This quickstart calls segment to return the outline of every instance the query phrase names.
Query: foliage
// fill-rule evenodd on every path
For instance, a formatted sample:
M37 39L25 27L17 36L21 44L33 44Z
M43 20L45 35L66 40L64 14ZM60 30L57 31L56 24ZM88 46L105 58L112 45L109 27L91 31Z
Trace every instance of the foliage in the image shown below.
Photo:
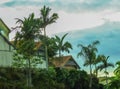
M90 79L89 88L91 89L92 87L92 64L94 64L94 60L96 56L96 52L98 51L96 45L100 44L99 43L99 41L94 41L93 43L86 46L85 46L81 44L78 45L78 47L81 47L81 51L79 52L77 56L80 57L78 56L83 56L85 60L84 66L88 66L89 64L90 74Z
M120 89L120 78L118 77L114 77L112 78L111 79L111 80L108 85L107 84L108 89Z
M20 26L18 27L21 29L15 29L18 30L16 34L14 43L17 49L17 51L18 53L23 55L23 56L28 58L28 59L34 56L35 54L36 56L36 51L35 47L36 47L35 43L35 39L40 37L39 36L40 31L38 27L38 22L39 21L35 20L33 12L28 18L24 18L24 20L19 19L18 18L17 23L19 23Z
M89 88L88 83L89 83L88 78L89 80L89 77L85 71L81 71L71 70L70 69L69 74L67 78L67 85L70 85L68 87L71 89L85 89Z
M33 86L32 89L89 89L89 75L83 70L69 70L57 68L56 69L52 68L48 69L50 70L42 69L37 69L35 68L31 70L33 78L32 76L32 82ZM26 83L25 77L26 79L26 69L16 68L5 68L1 67L0 70L0 89L28 89L26 88L26 84L25 81ZM93 89L103 89L99 87L101 86L100 85L97 78L94 76L91 78L93 79L93 83L92 83L94 87Z
M111 78L110 77L110 81L107 85L107 89L120 89L120 62L118 62L120 61L116 62L117 67L116 68L114 71L115 76Z
M100 58L102 60L102 64L100 64L97 68L97 70L101 70L100 71L104 69L104 72L106 76L106 84L108 84L108 80L107 77L108 73L107 68L110 67L114 67L114 65L113 64L108 62L108 60L109 56L106 57L105 55L101 55Z
M81 51L79 52L77 56L80 57L78 56L83 56L85 60L84 66L85 65L86 66L90 65L94 63L94 60L96 56L96 52L98 51L96 47L97 44L98 46L99 42L100 41L94 41L93 43L86 46L85 46L81 44L78 45L78 47L81 47Z
M98 63L99 65L102 61L101 55L97 55L93 61L93 65L95 66L94 73L96 76L97 78L98 75L98 71L97 66L98 68Z
M14 52L13 59L12 67L19 68L27 68L27 64L25 60L27 59L23 58L25 57L21 55L16 52ZM40 55L33 57L31 60L31 68L36 68L40 65L38 64L42 64L43 63L41 55Z
M71 48L72 50L72 46L68 41L64 42L64 40L68 33L64 34L60 39L60 37L56 35L53 39L55 40L55 48L56 46L58 53L59 51L59 58L61 56L61 52L65 52L64 51L69 53L70 51Z
M45 89L56 89L54 87L56 82L54 81L55 77L54 79L55 73L50 71L44 70L45 71L41 70L37 72L37 76L35 76L36 74L36 72L34 73L35 78L34 76L33 83L35 87L36 85L36 89L40 89L38 88Z
M108 63L108 60L109 56L105 57L107 56L101 55L101 59L103 64L99 65L98 68L100 71L106 68L112 66L110 67L114 67L115 66L111 63Z
M48 58L52 58L53 57L57 54L57 50L55 42L55 40L51 37L52 38L48 37L43 36L41 39L42 45L45 49L45 46L47 46L48 56Z
M31 61L36 55L38 59L37 52L38 49L36 49L36 39L40 38L39 37L40 30L39 29L39 20L35 19L34 14L33 12L32 14L30 14L28 18L24 18L23 20L19 19L18 18L16 23L20 24L18 25L20 26L16 27L17 32L15 38L14 44L15 44L17 50L16 50L18 54L22 55L23 59L27 60L26 61L26 65L27 71L28 74L27 75L27 86L30 87L32 86L31 81L32 81L31 78Z
M120 77L120 61L119 61L116 63L117 67L114 71L114 74L119 77Z
M46 27L51 24L56 22L56 21L58 18L58 14L57 13L53 13L51 16L50 13L51 9L49 7L43 6L45 7L41 8L40 13L40 18L39 19L41 23L40 24L40 28L44 31L44 35L45 37L44 41L46 41L46 36L47 38L46 31ZM45 55L47 70L48 68L48 48L46 43L45 45Z
M6 68L0 67L0 89L24 89L24 88L26 85L25 86L26 82L25 84L26 80L25 82L25 76L24 75L25 71L21 69L10 68L8 67Z
M50 24L55 23L58 18L58 14L57 13L53 13L51 16L50 13L51 9L49 7L43 6L45 7L41 8L40 13L41 17L40 15L41 25L41 26L39 27L44 28L46 28L46 26ZM46 37L46 34L45 29L44 30L44 33Z

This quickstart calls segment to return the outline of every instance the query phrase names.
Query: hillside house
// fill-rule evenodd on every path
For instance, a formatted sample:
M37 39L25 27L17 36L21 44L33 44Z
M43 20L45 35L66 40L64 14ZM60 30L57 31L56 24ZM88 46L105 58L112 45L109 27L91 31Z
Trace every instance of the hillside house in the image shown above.
M0 66L11 66L12 64L12 59L14 58L12 58L14 47L13 46L9 41L9 36L10 30L2 20L1 18L0 20Z
M57 57L52 60L53 65L56 67L64 68L69 69L80 69L80 67L71 55L66 56L58 57Z
M7 66L11 66L13 61L13 51L15 51L13 44L13 41L10 42L9 40L9 36L10 30L7 26L2 20L1 18L0 21L0 66L7 67ZM42 60L42 63L37 65L39 65L39 68L46 68L46 64L45 60ZM36 43L36 48L38 48L41 44ZM38 53L40 55L42 55L40 54L44 52L41 52L41 51L39 48Z

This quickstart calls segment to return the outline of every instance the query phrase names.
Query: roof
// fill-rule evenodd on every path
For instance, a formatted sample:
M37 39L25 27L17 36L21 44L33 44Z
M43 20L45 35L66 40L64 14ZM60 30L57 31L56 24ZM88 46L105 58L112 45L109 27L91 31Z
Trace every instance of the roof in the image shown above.
M41 45L42 47L42 42L36 42L35 45L36 45L35 49L40 49Z
M42 45L42 43L40 42L35 42L35 48L33 49L38 50L40 50L40 48ZM10 41L11 44L14 45L14 41Z
M80 69L80 67L71 55L66 56L58 57L57 57L53 59L53 64L57 67L62 67L68 65L76 66L76 67ZM73 61L68 61L71 60ZM59 61L59 59L60 59L60 60ZM74 63L74 64L73 65L73 63Z
M8 31L9 33L11 31L8 27L3 21L0 17L0 22L2 22L2 23Z

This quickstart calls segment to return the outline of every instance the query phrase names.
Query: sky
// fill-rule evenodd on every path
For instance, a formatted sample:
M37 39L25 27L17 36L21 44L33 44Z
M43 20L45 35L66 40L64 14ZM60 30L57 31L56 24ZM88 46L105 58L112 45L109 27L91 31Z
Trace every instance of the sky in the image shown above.
M40 15L40 10L44 5L48 6L52 9L51 12L52 13L58 13L59 17L59 19L53 24L48 26L47 29L47 35L52 36L55 34L61 36L65 33L69 33L67 37L66 36L66 40L68 40L72 43L73 47L73 49L71 52L71 53L78 63L82 66L83 62L82 60L76 57L77 53L81 50L76 46L79 44L85 44L85 45L89 44L95 40L99 40L100 41L100 45L98 45L99 53L101 54L105 54L106 56L110 56L110 62L114 63L119 60L120 56L119 54L120 52L120 44L119 46L120 40L120 35L119 37L120 31L120 5L119 0L0 0L0 18L5 22L8 27L12 30L11 28L16 26L16 22L15 18L17 18L24 19L22 18L27 17L33 12L35 13L36 17L39 17ZM14 36L14 32L13 30L10 34L10 40L12 40Z

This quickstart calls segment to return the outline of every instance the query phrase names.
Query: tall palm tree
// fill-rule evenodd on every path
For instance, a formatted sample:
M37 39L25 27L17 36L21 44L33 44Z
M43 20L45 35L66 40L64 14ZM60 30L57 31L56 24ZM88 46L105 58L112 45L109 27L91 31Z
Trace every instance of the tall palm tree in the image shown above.
M35 40L38 36L39 37L40 30L39 29L38 22L39 21L35 20L34 13L33 13L27 18L22 19L24 20L19 19L18 18L16 23L17 23L20 25L15 28L17 31L15 38L14 44L15 44L17 51L16 49L17 53L18 53L23 56L26 60L27 68L27 74L28 72L27 79L27 86L30 87L32 86L31 70L31 60L36 54L36 50L34 49L35 47Z
M92 87L92 67L93 61L95 57L95 55L98 50L97 51L96 45L100 44L99 43L99 41L94 41L93 43L88 45L89 46L85 46L81 44L78 45L78 47L81 47L81 51L79 52L77 56L80 57L78 56L83 56L85 59L84 67L85 66L89 65L90 73L90 79L89 88L91 89Z
M106 76L106 84L108 84L108 78L107 77L108 73L107 68L109 67L113 67L115 66L111 63L108 63L109 56L106 57L105 55L101 55L100 58L101 56L102 64L100 64L97 68L97 70L101 70L100 71L104 69L104 72Z
M62 56L61 52L65 52L64 51L69 53L70 51L71 48L72 50L72 45L67 41L64 42L64 40L68 33L67 33L64 35L60 38L60 37L56 35L54 39L56 44L56 49L57 47L59 54L58 52L59 56L60 58Z
M94 72L97 78L98 73L97 66L97 64L101 63L102 59L101 60L101 55L98 55L98 57L97 55L93 61L93 65L95 66Z
M57 13L53 13L51 16L49 15L51 10L49 7L44 6L40 11L40 22L41 20L40 28L42 28L44 32L45 39L46 41L46 35L47 37L46 32L46 27L50 24L55 23L58 18L58 14ZM45 52L46 64L47 70L48 68L48 58L47 45L45 45Z

